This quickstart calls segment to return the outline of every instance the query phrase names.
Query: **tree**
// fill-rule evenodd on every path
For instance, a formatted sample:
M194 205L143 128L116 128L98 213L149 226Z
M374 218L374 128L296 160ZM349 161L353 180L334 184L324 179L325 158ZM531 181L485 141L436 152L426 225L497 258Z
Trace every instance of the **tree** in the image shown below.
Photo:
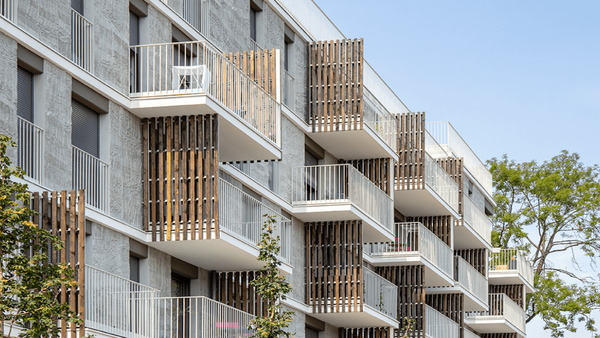
M23 178L23 169L11 167L11 160L6 156L7 146L16 146L9 137L0 134L0 254L1 258L0 271L0 324L5 324L8 328L5 333L4 325L0 325L0 337L10 336L15 325L29 328L20 332L19 337L57 337L59 332L56 321L64 318L71 323L79 323L80 320L67 304L61 304L58 298L60 286L75 287L74 272L64 264L49 264L48 259L49 246L57 251L64 247L59 238L40 228L30 221L35 212L27 207L30 197L26 185L12 181L12 177Z
M496 212L492 219L493 223L492 241L495 246L506 248L515 247L525 251L533 262L535 277L535 292L527 297L527 323L539 315L545 322L545 329L550 330L553 337L562 337L565 331L576 332L576 322L584 322L586 329L598 336L592 311L598 309L600 304L600 292L597 278L579 276L579 257L587 257L591 262L591 269L595 268L597 256L600 252L600 170L598 166L587 167L581 162L578 154L564 151L539 165L536 161L519 163L509 160L505 154L501 159L493 158L487 162L493 177L495 192ZM572 260L572 268L568 269L554 265L552 261L566 253Z
M293 337L291 333L284 331L291 323L293 312L288 310L282 312L282 306L279 301L286 299L286 294L291 291L291 286L279 272L277 268L281 263L277 257L281 249L279 244L280 240L279 236L273 237L276 220L273 216L263 215L267 218L263 226L261 237L261 242L257 245L260 247L258 260L262 261L266 264L258 273L258 277L249 283L256 288L256 292L267 302L267 316L257 316L250 325L255 329L254 338L275 338L284 337L288 338Z

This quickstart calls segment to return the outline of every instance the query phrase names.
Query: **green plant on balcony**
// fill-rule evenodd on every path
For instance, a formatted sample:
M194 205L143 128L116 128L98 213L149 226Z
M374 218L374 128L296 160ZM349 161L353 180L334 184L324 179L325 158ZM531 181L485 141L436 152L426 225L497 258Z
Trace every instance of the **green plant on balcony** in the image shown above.
M415 325L415 319L412 319L408 317L405 317L400 320L400 318L399 317L399 321L401 321L401 326L400 326L398 338L408 338L410 337Z

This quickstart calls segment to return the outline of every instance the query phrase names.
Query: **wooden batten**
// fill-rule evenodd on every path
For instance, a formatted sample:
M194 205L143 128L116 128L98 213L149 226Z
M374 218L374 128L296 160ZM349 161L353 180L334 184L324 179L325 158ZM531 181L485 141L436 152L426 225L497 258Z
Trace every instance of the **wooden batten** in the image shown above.
M364 65L363 52L363 39L310 42L309 55L309 123L312 127L312 132L319 132L353 130L363 130L363 69Z
M398 142L397 146L399 159L396 165L396 190L415 190L424 189L425 185L425 138L426 134L425 123L425 113L404 113L396 115L398 122Z
M425 319L424 320L425 304L425 282L424 267L420 265L412 266L397 266L377 267L376 272L384 278L398 286L398 298L397 302L398 306L397 312L400 320L400 325L399 330L403 328L402 320L405 318L411 319L415 321L413 329L409 336L412 338L424 337Z
M253 281L258 275L258 271L237 271L233 272L213 272L213 278L214 298L215 300L256 316L267 316L268 304L267 299L262 299L253 286L250 285L250 281Z
M78 287L74 288L63 285L58 296L61 303L66 304L84 320L85 316L85 199L83 190L78 191L72 190L68 191L37 192L33 193L30 206L38 214L33 216L32 222L41 228L47 230L53 235L58 236L64 244L64 248L60 250L50 249L48 256L48 263L52 264L65 263L74 270ZM61 331L61 337L81 337L85 336L85 322L79 325L69 324L64 318L60 320Z
M489 285L488 290L490 294L495 293L502 293L506 295L518 305L522 308L524 307L525 298L524 289L523 285L519 284L512 285Z
M391 188L389 180L390 160L386 158L382 158L378 159L349 160L339 160L339 164L350 164L360 171L364 175L383 191L389 195L391 195Z
M219 238L218 179L218 115L201 115L196 116L161 117L143 120L143 143L144 162L143 166L144 212L145 230L152 233L152 241L171 241Z
M426 297L426 303L433 308L445 316L449 318L459 324L460 328L460 338L464 337L464 294L427 294Z
M431 216L411 217L407 217L406 220L408 222L417 222L421 223L432 232L446 244L450 247L452 247L452 227L454 226L453 217L448 215L446 216Z
M276 97L277 85L277 64L279 61L277 55L276 49L271 49L269 50L264 50L236 52L225 53L224 56L234 64L274 98ZM233 88L233 95L238 95L240 91Z
M339 328L339 338L390 338L390 329L387 327L369 327L365 328Z
M455 250L453 255L462 257L464 259L480 273L487 278L488 268L487 263L488 251L484 248L479 249L469 249Z
M459 191L458 202L458 213L462 216L464 212L463 205L463 158L459 158L447 157L449 158L436 159L437 163L448 173L453 180L457 183ZM463 226L463 221L462 219L459 221L457 220L458 225Z
M362 255L362 221L333 221L331 222L319 222L305 223L306 233L306 303L312 307L315 313L361 312L363 308L362 300L363 296Z

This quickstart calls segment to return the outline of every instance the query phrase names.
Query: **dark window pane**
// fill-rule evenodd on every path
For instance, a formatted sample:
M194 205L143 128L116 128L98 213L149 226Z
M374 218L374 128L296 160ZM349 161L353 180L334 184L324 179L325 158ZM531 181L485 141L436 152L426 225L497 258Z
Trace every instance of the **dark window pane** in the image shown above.
M318 338L318 331L309 327L306 327L305 330L305 338Z
M130 11L130 45L139 45L139 16L134 13Z
M17 80L18 84L17 95L17 112L18 116L32 123L33 123L33 109L34 105L33 98L33 74L26 70L18 66L18 76Z
M71 8L75 10L77 12L82 15L84 15L84 0L71 0Z
M72 144L76 147L95 157L99 157L99 115L95 112L78 101L72 99Z
M257 39L256 34L256 12L251 6L250 9L250 37L256 42Z
M130 263L130 280L134 281L139 283L140 281L140 262L139 258L131 256L129 261Z

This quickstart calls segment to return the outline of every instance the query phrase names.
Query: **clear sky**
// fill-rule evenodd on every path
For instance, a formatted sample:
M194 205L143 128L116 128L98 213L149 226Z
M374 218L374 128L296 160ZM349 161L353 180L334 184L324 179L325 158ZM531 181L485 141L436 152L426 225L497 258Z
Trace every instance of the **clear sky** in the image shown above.
M347 38L365 38L365 57L411 111L426 111L428 121L450 121L467 142L483 161L506 154L517 161L546 160L556 155L563 149L579 153L586 165L600 164L600 0L458 0L454 1L444 0L315 0ZM528 337L544 338L550 335L541 331L541 321L528 324ZM591 336L583 330L576 334L566 334L567 338ZM568 256L556 264L565 267L570 264Z

